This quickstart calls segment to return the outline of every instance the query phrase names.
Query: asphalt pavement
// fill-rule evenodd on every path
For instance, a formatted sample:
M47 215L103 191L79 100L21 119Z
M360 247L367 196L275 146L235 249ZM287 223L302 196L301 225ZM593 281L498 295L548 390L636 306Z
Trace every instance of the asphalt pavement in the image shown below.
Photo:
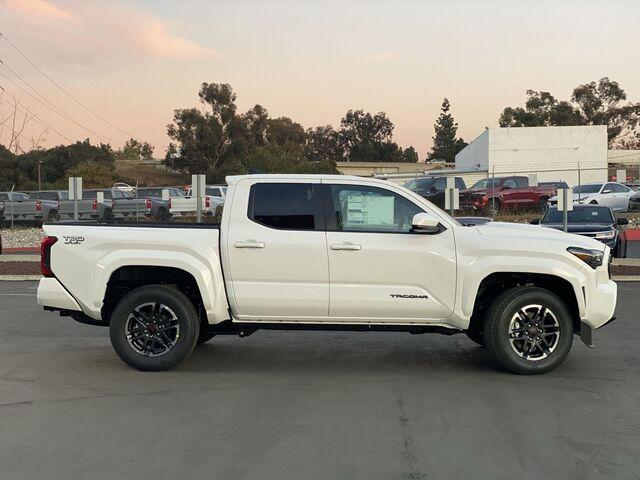
M111 349L107 329L83 325L44 311L35 304L35 282L0 282L0 479L211 479L330 480L381 479L640 479L640 283L620 283L618 319L595 334L596 350L590 350L575 338L572 353L561 367L547 375L524 377L500 371L486 361L484 350L462 335L447 337L433 334L371 333L259 332L248 338L218 337L198 349L177 370L160 373L141 373L124 366Z

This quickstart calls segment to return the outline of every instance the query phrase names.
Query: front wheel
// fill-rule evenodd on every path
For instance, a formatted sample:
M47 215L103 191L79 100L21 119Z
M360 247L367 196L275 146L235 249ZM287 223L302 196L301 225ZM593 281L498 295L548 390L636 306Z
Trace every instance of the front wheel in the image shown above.
M555 368L564 361L571 348L573 339L573 324L571 315L564 302L556 295L545 289L537 287L517 287L505 292L496 299L489 309L485 318L483 338L490 354L503 366L514 373L523 374L538 374L547 372Z
M162 285L150 285L135 289L123 297L116 306L112 314L110 324L110 336L113 348L121 359L130 366L142 371L157 371L168 370L177 365L193 351L199 336L200 326L197 312L189 298L176 289Z

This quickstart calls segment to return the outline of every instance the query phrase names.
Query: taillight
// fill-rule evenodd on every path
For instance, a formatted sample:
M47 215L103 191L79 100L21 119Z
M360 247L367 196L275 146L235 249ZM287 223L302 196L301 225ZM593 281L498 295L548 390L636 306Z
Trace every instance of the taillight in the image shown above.
M42 211L42 205L40 200L38 200L37 202L36 200L35 207L36 211Z
M147 209L151 209L152 207L151 199L149 198L147 198L146 201L146 207Z
M112 200L111 205L113 210L114 208L115 210L115 200Z
M57 208L59 212L61 208L61 201L59 198L57 202Z
M97 199L94 199L92 202L92 208L93 210L97 210L97 206L98 204Z
M168 208L171 209L172 207L172 202L171 198L169 198L168 203Z
M210 197L206 196L208 197L205 197L205 208L210 208L211 206Z
M41 242L41 274L45 277L53 277L54 275L51 269L50 263L51 255L51 246L57 242L57 237L51 236L45 236Z

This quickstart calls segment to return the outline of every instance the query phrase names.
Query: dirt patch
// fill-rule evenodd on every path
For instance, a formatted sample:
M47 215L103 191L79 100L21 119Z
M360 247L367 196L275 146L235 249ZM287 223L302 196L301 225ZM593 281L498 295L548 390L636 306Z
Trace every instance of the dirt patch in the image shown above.
M31 261L17 261L13 262L0 262L0 275L41 275L40 263Z

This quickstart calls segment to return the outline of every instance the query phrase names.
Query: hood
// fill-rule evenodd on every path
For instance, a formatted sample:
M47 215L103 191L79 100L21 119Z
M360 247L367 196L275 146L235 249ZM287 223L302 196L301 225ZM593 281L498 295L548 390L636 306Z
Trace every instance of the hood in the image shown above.
M583 199L583 200L591 197L595 195L597 195L597 193L585 193L577 194L579 193L574 193L572 197L572 198L574 202ZM555 195L548 200L553 201L557 201L558 199L558 195Z
M467 189L462 191L461 190L460 195L469 195L467 196L476 195L481 196L486 195L492 191L496 192L500 190L498 189L493 190L489 189Z
M570 223L567 227L569 233L597 232L616 230L613 226L608 224L584 223ZM541 228L542 227L550 228L563 230L563 223L550 223L548 224L540 224Z
M536 246L536 250L544 251L547 247L549 243L560 244L565 248L571 246L601 250L603 249L603 245L595 239L579 235L573 234L550 228L542 228L538 225L520 224L501 222L490 222L483 225L476 227L478 232L482 235L502 240L506 240L514 242L528 242L531 247Z

